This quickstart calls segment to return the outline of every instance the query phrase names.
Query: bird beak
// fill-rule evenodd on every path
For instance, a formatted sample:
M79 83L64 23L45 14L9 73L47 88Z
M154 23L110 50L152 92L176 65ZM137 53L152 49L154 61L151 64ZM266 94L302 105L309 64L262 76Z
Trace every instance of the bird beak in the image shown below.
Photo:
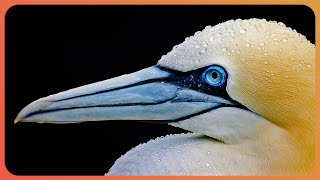
M175 81L174 74L157 66L153 66L134 73L91 84L72 89L36 100L24 108L15 119L15 123L20 121L25 122L54 123L74 123L88 121L117 120L130 120L171 122L181 120L219 107L225 104L232 105L232 102L219 97L206 94L180 86Z

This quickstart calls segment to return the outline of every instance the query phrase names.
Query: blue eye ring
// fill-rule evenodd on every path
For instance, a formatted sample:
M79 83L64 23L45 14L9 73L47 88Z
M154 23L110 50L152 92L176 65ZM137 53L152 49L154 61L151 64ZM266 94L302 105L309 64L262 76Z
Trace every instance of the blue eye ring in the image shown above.
M214 65L207 68L201 75L201 80L209 85L213 87L217 87L221 86L226 82L227 74L225 70L222 67Z

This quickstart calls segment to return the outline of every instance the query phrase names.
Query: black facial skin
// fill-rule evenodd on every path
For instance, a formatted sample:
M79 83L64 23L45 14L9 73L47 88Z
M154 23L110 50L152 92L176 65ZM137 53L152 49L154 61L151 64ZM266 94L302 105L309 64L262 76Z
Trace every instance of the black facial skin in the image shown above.
M234 105L222 104L216 107L210 108L206 110L187 116L179 118L180 119L162 121L164 120L158 121L147 121L145 122L154 123L159 123L163 124L171 122L175 122L184 120L213 110L222 107L236 107L240 109L246 110L250 110L248 108L236 101L231 98L228 94L226 90L227 82L228 75L226 70L226 79L225 83L220 86L216 87L213 87L206 83L201 80L201 75L209 66L204 67L196 70L186 72L182 72L163 67L162 67L158 65L156 67L171 74L171 76L162 79L156 80L159 82L170 83L185 88L195 90L199 92L220 97L234 103ZM214 66L218 66L225 70L224 68L218 65L214 65Z
M166 68L159 66L155 66L158 68L164 71L170 72L173 75L163 80L163 82L168 82L186 88L195 90L199 92L211 95L219 96L220 97L228 100L233 101L227 93L226 90L227 81L223 84L222 85L217 87L213 87L206 83L201 80L201 75L209 66L205 67L195 70L186 72L182 72ZM223 70L224 68L218 65L211 65L221 67ZM226 80L228 77L228 75L226 71Z

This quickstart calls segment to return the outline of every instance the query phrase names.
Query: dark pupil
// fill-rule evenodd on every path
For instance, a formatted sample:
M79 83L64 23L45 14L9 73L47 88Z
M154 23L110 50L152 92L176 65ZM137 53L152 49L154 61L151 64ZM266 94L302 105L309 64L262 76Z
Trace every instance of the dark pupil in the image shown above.
M213 73L211 75L213 79L216 79L218 76L219 75L215 72L211 72Z

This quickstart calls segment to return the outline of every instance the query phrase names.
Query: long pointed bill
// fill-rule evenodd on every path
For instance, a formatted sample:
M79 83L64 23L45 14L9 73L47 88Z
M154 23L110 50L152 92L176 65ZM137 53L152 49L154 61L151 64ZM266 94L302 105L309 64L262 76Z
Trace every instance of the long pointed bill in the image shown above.
M151 67L137 72L92 84L80 87L39 99L26 106L16 117L15 122L21 121L26 122L68 123L91 121L114 120L140 120L144 121L148 120L169 121L177 121L207 111L217 108L224 105L232 105L232 102L219 97L206 94L193 90L175 83L175 75L170 72L157 67Z

